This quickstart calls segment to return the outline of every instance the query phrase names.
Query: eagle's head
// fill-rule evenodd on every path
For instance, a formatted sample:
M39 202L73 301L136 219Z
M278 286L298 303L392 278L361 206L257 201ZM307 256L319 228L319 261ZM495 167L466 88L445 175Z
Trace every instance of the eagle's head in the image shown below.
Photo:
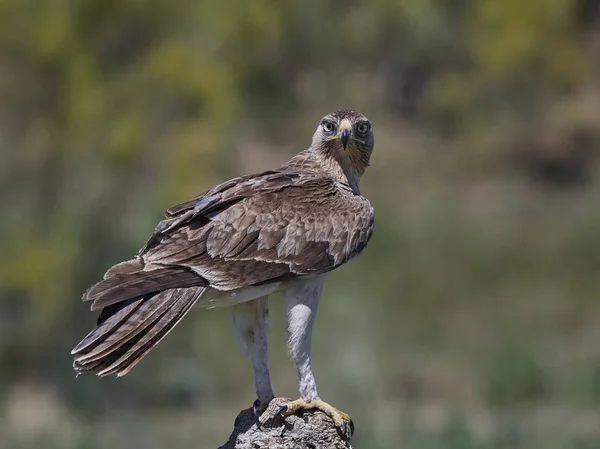
M374 138L372 126L368 119L360 113L349 110L340 110L328 114L321 120L314 134L311 146L313 150L335 159L346 172L355 174L357 179L361 176L369 165L369 161L374 147Z

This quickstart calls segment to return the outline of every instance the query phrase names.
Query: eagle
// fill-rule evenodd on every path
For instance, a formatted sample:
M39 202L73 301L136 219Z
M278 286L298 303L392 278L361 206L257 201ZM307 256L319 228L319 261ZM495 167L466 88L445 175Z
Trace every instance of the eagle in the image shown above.
M353 426L349 416L320 399L311 367L311 335L320 296L328 273L356 257L366 246L372 235L374 223L374 212L370 203L359 191L359 181L368 166L374 146L373 126L363 114L349 110L339 110L326 115L319 123L310 146L277 169L231 179L205 191L191 200L170 208L136 257L112 266L101 280L84 292L83 301L91 302L91 310L100 310L97 325L72 351L76 374L125 375L154 347L159 343L192 308L231 307L235 336L252 363L257 397L253 409L259 417L274 397L269 374L267 342L268 322L268 295L282 290L285 303L289 354L297 367L300 398L282 406L281 414L292 414L304 409L318 409L329 415L343 431Z

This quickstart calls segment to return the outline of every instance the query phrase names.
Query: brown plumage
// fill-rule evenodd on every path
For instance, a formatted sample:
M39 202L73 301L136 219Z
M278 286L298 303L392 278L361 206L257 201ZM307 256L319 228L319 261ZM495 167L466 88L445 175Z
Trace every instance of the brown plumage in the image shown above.
M310 148L299 154L279 169L233 179L211 188L190 201L170 208L136 258L113 266L100 281L85 292L82 300L91 302L92 310L101 309L97 327L73 349L74 367L78 374L93 373L100 375L125 374L172 329L194 304L204 307L229 305L263 296L283 286L292 279L327 273L359 254L367 244L373 230L373 211L369 203L358 191L358 181L367 166L373 145L372 132L361 141L359 134L346 149L325 132L321 122ZM349 111L339 111L328 116L328 120L352 120L356 123L368 123L362 115Z

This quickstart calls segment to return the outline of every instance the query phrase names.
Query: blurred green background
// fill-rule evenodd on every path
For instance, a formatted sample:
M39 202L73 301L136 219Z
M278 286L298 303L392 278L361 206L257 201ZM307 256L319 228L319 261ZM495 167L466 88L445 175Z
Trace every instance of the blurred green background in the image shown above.
M110 265L135 255L167 208L227 178L277 166L308 145L319 119L332 109L351 108L363 112L374 124L377 146L361 187L377 211L374 237L362 257L331 275L322 300L314 337L314 369L321 396L355 418L357 448L455 449L553 448L592 449L600 445L600 3L594 0L408 0L338 1L0 0L0 421L0 448L212 448L226 441L237 413L255 400L251 366L235 346L228 309L192 312L132 373L122 379L74 378L69 351L92 327L96 316L78 298ZM272 297L271 366L276 394L297 397L296 372L286 354L281 297Z

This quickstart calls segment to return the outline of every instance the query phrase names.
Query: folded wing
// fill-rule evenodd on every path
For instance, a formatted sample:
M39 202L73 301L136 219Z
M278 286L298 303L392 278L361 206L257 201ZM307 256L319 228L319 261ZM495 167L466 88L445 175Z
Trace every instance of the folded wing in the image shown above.
M73 351L75 358L74 366L78 373L125 374L170 331L208 289L231 290L330 271L358 254L368 242L373 229L373 212L367 200L329 178L312 174L281 171L272 171L257 175L230 180L205 192L192 200L169 209L165 220L161 221L137 258L114 266L105 275L104 279L87 290L82 299L92 302L92 309L102 309L97 326Z

